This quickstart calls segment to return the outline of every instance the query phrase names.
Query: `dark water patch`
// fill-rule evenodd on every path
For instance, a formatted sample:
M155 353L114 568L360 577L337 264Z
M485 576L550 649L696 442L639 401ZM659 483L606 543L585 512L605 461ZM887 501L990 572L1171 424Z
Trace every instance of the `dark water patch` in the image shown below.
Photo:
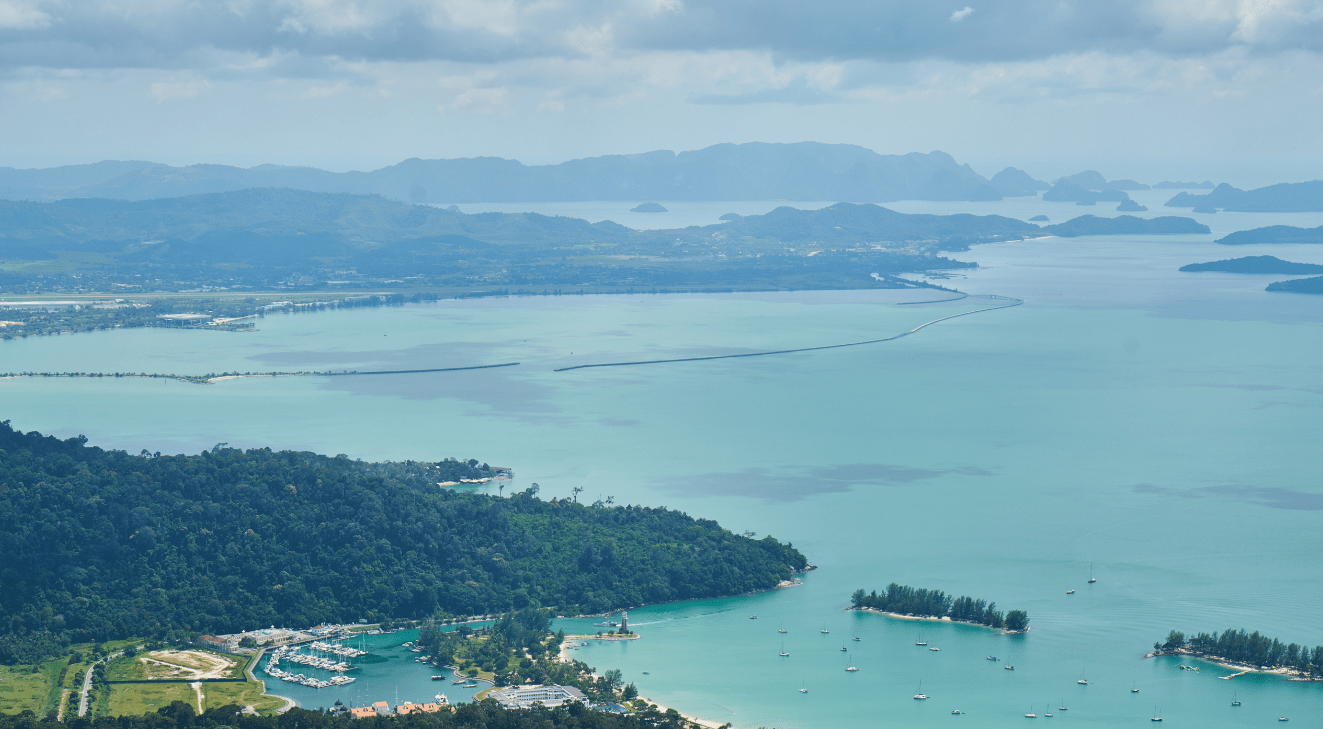
M1137 493L1144 493L1188 499L1207 498L1220 498L1263 506L1268 508L1311 511L1323 510L1323 494L1305 492L1281 487L1269 487L1233 484L1201 487L1190 489L1179 489L1144 483L1135 486L1132 490Z
M730 472L720 472L684 477L670 477L656 482L662 491L681 496L738 496L788 502L819 494L847 492L860 485L904 485L948 475L991 476L986 469L968 466L945 469L928 469L882 464L859 463L832 466L774 469L759 467Z
M641 421L633 419L618 418L612 417L598 419L599 424L610 427L633 427L642 425Z

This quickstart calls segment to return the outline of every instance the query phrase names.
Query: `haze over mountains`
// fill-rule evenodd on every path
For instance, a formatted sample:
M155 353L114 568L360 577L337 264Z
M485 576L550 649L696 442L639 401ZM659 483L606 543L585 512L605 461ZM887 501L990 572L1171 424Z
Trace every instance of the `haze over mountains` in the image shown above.
M901 200L997 200L1005 196L1032 195L1048 186L1011 167L988 180L942 151L883 156L861 146L803 142L792 144L722 144L678 154L666 151L576 159L556 165L528 166L517 161L491 157L427 160L413 159L370 172L331 172L313 168L264 165L247 169L207 163L180 168L152 162L111 162L31 170L0 168L0 198L19 200L50 200L87 197L140 200L257 188L286 188L320 192L375 194L406 202L429 203L685 200L817 200L887 202Z

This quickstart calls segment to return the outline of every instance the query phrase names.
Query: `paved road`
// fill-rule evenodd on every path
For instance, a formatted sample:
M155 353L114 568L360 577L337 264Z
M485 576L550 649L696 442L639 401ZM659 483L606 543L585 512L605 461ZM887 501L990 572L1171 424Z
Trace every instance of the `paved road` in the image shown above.
M78 714L79 717L86 716L89 709L89 702L92 676L94 667L100 663L121 655L122 652L117 652L107 657L88 666L86 674L84 678L84 683L80 693L80 700Z
M80 692L80 701L77 715L81 717L85 716L88 710L88 704L93 670L99 661L88 666L84 679L84 682Z

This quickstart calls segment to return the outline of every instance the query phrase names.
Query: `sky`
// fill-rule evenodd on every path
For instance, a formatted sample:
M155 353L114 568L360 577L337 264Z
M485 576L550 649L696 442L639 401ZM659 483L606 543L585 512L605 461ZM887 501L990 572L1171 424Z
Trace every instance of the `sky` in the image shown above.
M988 177L1009 164L1045 180L1091 167L1111 179L1228 181L1243 186L1323 178L1323 56L1323 0L816 0L0 0L0 166L46 167L116 158L178 163L309 165L338 171L376 169L409 158L498 156L538 165L595 155L695 149L722 142L836 142L862 145L885 155L943 150Z

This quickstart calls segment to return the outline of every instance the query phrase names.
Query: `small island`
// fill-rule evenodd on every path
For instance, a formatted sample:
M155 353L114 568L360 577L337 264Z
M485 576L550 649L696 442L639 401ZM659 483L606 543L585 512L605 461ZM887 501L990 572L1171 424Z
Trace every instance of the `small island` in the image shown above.
M1226 245L1275 244L1323 244L1323 226L1315 228L1304 228L1282 225L1275 225L1259 228L1234 232L1215 241L1216 243Z
M669 212L668 209L656 202L645 202L631 209L630 212L641 213L664 213Z
M1050 222L1049 216L1044 215L1040 214L1029 218L1029 222Z
M1004 614L996 609L996 603L964 596L957 598L947 595L943 591L918 588L891 583L880 595L877 591L866 593L862 588L853 592L851 609L880 613L899 618L943 620L1002 629L1007 633L1022 633L1028 630L1029 616L1024 610L1012 610Z
M1181 272L1216 272L1250 274L1278 274L1297 275L1323 273L1323 265L1291 262L1271 256L1252 256L1202 263L1189 264L1180 268Z
M738 220L743 217L739 214L733 213L726 213L719 217L719 220L724 221Z
M1258 672L1277 673L1298 681L1323 680L1323 645L1312 648L1294 643L1284 644L1277 639L1262 635L1256 631L1248 634L1243 630L1228 629L1222 633L1200 633L1188 638L1180 631L1171 631L1165 641L1154 642L1153 651L1145 657L1180 655L1196 657L1239 672L1219 678L1230 679L1243 673Z
M1122 212L1144 212L1149 211L1147 207L1137 203L1132 199L1126 198L1128 199L1122 201L1115 210Z
M1061 237L1075 237L1091 235L1164 235L1187 234L1206 234L1211 232L1209 227L1190 218L1169 216L1165 216L1147 219L1126 215L1110 218L1084 215L1059 224L1043 227L1044 232Z

